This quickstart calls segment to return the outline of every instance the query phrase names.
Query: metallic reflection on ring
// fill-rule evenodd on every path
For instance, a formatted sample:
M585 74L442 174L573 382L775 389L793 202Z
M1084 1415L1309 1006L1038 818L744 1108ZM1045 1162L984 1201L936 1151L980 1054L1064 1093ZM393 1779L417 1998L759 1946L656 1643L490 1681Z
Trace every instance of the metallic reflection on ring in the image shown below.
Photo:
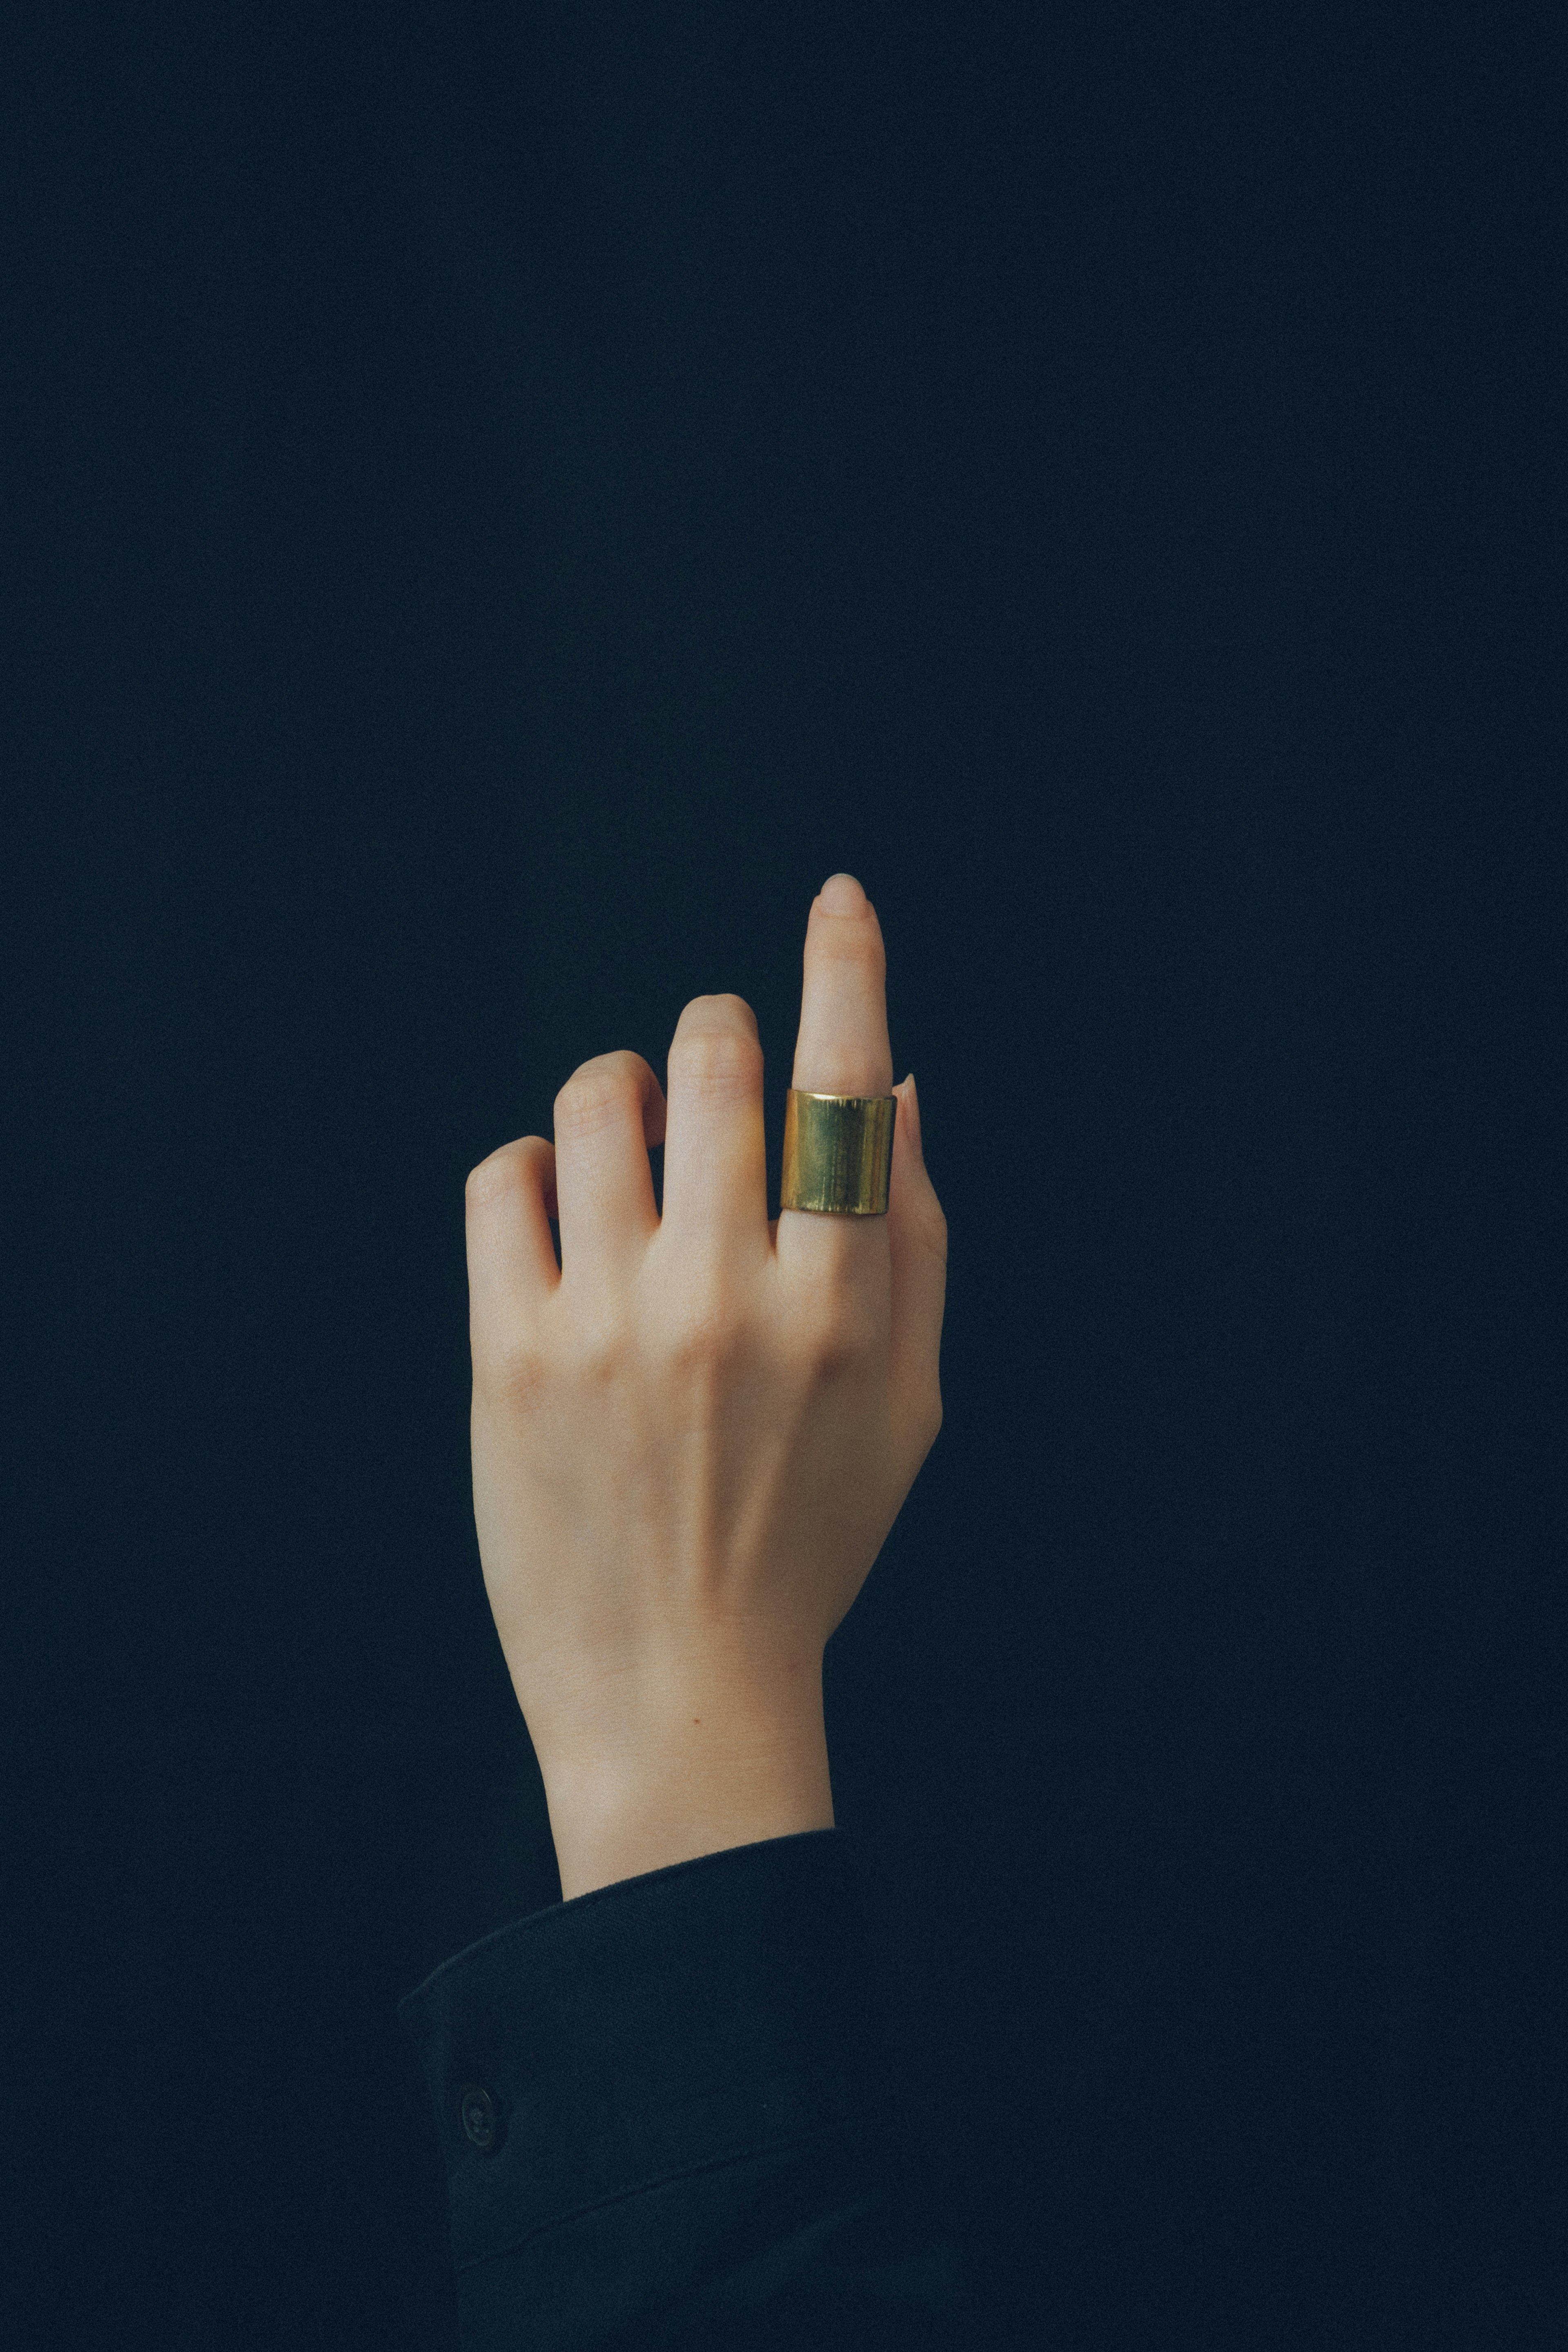
M881 1215L887 1213L896 1097L853 1097L790 1089L787 1098L779 1207L831 1214Z

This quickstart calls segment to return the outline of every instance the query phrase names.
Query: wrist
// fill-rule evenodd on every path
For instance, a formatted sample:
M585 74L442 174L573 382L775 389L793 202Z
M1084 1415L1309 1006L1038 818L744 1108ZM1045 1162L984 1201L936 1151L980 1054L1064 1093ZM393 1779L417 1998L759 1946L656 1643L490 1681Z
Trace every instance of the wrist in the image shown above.
M786 1689L740 1694L731 1685L705 1689L699 1677L679 1677L660 1706L621 1706L594 1737L535 1742L548 1801L564 1899L704 1854L834 1824L819 1661L813 1674L793 1677Z

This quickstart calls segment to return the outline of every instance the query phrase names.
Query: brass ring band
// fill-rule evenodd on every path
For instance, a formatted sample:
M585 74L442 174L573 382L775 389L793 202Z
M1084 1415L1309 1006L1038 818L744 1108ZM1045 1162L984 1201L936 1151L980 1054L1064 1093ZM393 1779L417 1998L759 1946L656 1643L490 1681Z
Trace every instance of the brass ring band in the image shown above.
M792 1090L787 1096L779 1207L831 1214L881 1215L887 1213L896 1097L854 1097Z

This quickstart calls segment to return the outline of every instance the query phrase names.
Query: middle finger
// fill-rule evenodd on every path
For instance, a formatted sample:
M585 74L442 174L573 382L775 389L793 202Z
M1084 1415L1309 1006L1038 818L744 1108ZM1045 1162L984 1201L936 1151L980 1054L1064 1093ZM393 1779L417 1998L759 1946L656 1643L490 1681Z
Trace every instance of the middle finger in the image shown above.
M703 1239L721 1246L744 1236L760 1247L767 1240L767 1169L763 1104L763 1059L755 1015L741 998L727 994L701 997L687 1004L677 1024L668 1056L668 1119L664 1182L664 1228L673 1238Z
M665 1102L656 1076L643 1057L629 1050L601 1055L580 1066L555 1099L554 1114L557 1182L563 1281L574 1281L605 1265L626 1261L645 1246L658 1224L648 1152L664 1137Z

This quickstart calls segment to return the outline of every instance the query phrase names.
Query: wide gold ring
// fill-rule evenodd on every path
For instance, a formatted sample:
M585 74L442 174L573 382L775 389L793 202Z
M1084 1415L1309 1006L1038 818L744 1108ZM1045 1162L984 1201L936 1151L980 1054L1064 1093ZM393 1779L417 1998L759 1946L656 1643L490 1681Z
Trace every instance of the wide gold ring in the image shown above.
M887 1213L896 1097L854 1097L790 1089L787 1095L779 1207L831 1214L881 1215Z

